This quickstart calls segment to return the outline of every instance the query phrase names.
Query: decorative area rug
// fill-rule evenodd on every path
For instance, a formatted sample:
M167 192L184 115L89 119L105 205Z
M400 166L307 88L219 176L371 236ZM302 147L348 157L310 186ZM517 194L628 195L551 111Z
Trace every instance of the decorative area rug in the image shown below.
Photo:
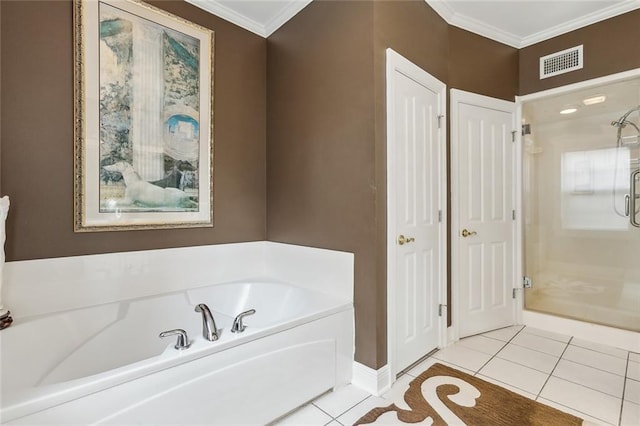
M409 383L409 388L404 395L404 400L410 409L403 409L394 404L384 407L374 408L358 420L354 425L375 424L391 424L450 425L487 425L522 426L529 425L549 426L556 425L561 426L582 425L582 419L529 399L513 392L465 373L440 364L435 364Z

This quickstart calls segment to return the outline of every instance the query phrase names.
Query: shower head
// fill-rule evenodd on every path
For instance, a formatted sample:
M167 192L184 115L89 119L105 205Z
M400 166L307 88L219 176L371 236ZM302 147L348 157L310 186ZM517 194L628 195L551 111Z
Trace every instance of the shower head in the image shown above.
M626 119L633 113L640 111L640 104L628 111L622 116L617 120L611 122L612 127L617 127L617 146L627 145L631 144L640 143L640 128L634 123ZM621 131L629 125L632 126L635 130L637 134L623 136Z
M622 122L618 120L611 122L611 126L616 127L620 127L624 128L626 126L626 122Z
M624 129L627 125L630 125L635 128L638 133L640 133L640 128L632 122L626 120L622 122L619 122L615 121L611 123L612 126L617 127L620 129Z

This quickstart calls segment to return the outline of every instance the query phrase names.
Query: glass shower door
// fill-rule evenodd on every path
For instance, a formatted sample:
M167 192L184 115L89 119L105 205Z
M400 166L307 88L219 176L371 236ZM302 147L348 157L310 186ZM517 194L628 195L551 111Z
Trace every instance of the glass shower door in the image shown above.
M596 88L610 101L594 107L581 105L583 99L593 93L594 89L531 102L524 105L522 114L532 130L524 139L523 168L525 219L525 275L531 279L533 287L525 290L525 309L636 331L640 331L640 230L637 226L640 220L640 81L632 80ZM580 105L576 113L563 115L557 113L567 104Z

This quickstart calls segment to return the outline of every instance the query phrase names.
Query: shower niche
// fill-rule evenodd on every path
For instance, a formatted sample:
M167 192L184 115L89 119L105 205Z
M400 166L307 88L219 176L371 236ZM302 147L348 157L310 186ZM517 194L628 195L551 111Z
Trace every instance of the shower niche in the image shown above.
M523 102L522 113L526 131L523 139L524 266L524 273L532 282L532 287L525 289L525 309L640 332L640 77L623 80Z

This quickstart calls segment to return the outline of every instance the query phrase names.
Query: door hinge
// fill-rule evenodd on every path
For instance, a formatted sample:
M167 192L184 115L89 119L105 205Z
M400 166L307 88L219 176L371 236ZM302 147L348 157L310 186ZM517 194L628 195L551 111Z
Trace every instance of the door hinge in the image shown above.
M516 220L516 214L515 210L512 210L512 220Z
M438 307L438 316L441 317L443 316L443 308L445 308L446 310L447 305L441 304L439 304Z
M526 288L532 288L532 280L530 277L526 276L524 276L523 279L523 287Z
M515 299L516 299L516 294L517 290L520 290L516 288L513 288L512 291L512 298Z
M441 126L441 121L443 117L444 119L444 115L438 115L437 117L438 127L440 130Z
M511 132L512 138L512 142L515 142L516 141L516 137L517 131L515 131L515 130Z
M438 222L442 222L442 210L439 210L438 213Z

